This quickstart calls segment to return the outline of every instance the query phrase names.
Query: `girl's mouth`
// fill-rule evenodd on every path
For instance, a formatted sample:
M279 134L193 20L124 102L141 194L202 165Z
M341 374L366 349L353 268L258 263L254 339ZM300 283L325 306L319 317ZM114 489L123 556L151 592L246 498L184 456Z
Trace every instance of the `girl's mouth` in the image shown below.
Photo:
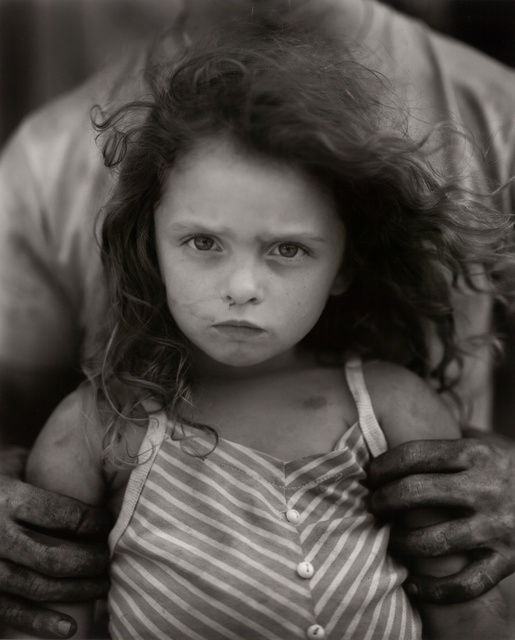
M257 337L264 334L265 330L260 327L249 322L238 320L228 320L213 325L216 331L228 337L239 338L248 338Z
M219 323L215 323L213 326L217 327L220 326L224 326L243 327L255 329L262 330L259 326L247 321L236 319L230 319Z

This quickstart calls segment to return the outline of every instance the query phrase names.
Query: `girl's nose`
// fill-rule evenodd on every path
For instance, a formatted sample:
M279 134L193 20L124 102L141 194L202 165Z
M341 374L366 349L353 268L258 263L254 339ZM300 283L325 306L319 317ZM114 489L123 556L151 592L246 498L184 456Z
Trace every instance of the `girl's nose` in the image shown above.
M259 282L259 278L253 269L240 267L231 272L227 280L222 296L223 300L231 306L236 305L257 304L263 300L263 289Z

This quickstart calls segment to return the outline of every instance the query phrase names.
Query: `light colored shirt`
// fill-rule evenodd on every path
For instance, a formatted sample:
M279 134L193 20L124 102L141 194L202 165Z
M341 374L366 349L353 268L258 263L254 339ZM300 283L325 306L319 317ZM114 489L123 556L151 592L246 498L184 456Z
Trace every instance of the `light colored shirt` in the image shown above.
M325 638L329 640L413 640L421 638L420 621L401 586L408 572L387 554L389 527L378 524L368 509L369 492L366 486L366 469L371 458L387 450L386 440L373 412L359 359L347 363L346 376L358 410L358 422L342 435L331 452L286 462L244 445L221 439L214 451L204 458L192 455L183 445L186 436L189 448L202 453L213 448L208 436L187 427L174 429L163 413L153 416L139 451L141 464L132 471L120 514L109 540L111 552L110 632L114 640L178 638L193 640L292 640L296 638Z

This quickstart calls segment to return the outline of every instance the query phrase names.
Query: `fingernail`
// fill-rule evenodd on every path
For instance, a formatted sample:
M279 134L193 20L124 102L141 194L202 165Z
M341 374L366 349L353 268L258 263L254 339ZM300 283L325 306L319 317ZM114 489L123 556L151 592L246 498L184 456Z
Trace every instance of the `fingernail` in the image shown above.
M417 584L410 582L406 583L405 583L404 587L406 592L409 596L414 597L418 596L419 592L419 590Z
M72 623L70 621L66 620L62 620L58 622L57 628L58 632L61 636L66 637L69 635L72 627Z

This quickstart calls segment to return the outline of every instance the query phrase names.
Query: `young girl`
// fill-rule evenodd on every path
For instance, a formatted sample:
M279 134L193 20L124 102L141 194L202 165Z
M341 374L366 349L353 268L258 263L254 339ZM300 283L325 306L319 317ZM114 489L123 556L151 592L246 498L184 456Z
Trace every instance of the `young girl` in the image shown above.
M368 512L367 466L372 457L405 440L460 436L454 417L420 376L434 378L441 391L451 390L450 365L459 364L463 352L454 335L450 293L460 284L472 290L496 265L500 256L493 244L505 228L493 212L469 200L450 184L440 184L418 145L394 128L383 81L326 42L288 28L237 26L204 43L190 45L177 64L150 67L151 98L121 107L98 128L111 132L105 147L106 163L119 169L119 181L103 217L102 249L110 290L110 314L99 374L64 401L49 420L30 455L28 480L92 504L108 503L117 522L111 533L110 631L113 638L269 639L314 638L373 640L385 639L509 637L503 600L496 589L473 602L443 607L420 605L421 620L401 587L408 571L387 554L388 529ZM411 569L444 576L460 569L467 558L447 557ZM420 526L449 516L427 511L411 517L411 526ZM426 338L429 333L440 344L437 362L432 364Z

